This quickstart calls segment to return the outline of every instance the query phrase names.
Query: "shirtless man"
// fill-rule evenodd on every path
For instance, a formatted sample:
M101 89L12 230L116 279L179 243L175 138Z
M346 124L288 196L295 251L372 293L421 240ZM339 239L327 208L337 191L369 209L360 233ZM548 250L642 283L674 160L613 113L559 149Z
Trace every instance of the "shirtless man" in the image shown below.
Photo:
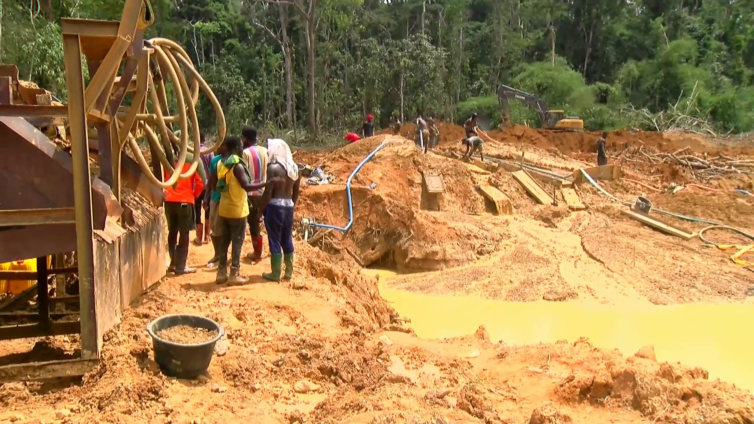
M268 182L261 201L260 209L264 214L265 225L268 235L269 247L271 254L271 273L263 273L262 277L269 281L277 282L281 281L281 272L283 259L285 264L283 279L289 280L293 277L294 247L292 239L294 208L299 196L300 188L300 176L298 172L298 165L294 162L289 146L282 139L269 139L268 144L268 153L270 161L267 170Z
M426 154L426 147L429 142L430 135L429 128L427 122L423 118L421 113L419 113L416 120L417 130L418 131L416 143L421 149L422 143Z
M473 113L470 118L465 121L464 126L466 137L467 138L474 136L478 136L477 116L478 117L477 113Z

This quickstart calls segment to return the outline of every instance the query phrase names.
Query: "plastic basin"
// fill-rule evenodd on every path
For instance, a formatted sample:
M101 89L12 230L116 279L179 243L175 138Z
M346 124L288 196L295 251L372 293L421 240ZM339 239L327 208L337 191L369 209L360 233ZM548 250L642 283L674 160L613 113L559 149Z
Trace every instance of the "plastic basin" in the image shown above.
M213 320L200 316L180 314L163 316L149 323L146 329L153 341L154 358L163 373L168 376L186 379L194 378L206 372L211 362L217 341L225 335L224 329ZM216 337L206 342L198 344L178 344L159 338L156 333L178 325L184 325L196 328L201 328L219 332Z

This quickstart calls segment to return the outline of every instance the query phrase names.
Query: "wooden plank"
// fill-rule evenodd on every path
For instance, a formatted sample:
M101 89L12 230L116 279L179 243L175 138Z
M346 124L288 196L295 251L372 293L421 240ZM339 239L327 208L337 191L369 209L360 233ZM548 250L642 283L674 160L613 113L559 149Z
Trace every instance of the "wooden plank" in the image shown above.
M561 190L565 201L569 208L573 210L583 210L587 207L581 202L580 198L577 193L573 188L567 187L562 187Z
M37 362L31 363L0 366L0 383L15 381L30 381L57 378L81 376L95 369L99 360L85 359L76 359L74 360L69 360L45 362Z
M35 117L59 117L63 118L68 116L68 110L67 106L58 106L60 105L50 106L22 105L0 105L0 116L32 118Z
M521 170L512 173L513 176L527 191L530 194L541 204L550 205L554 203L554 199L546 192L533 180L529 176L525 171Z
M622 177L622 168L618 165L604 165L606 166L601 166L583 169L585 172L595 180L614 180ZM579 169L573 172L574 183L577 184L583 183L585 179Z
M425 174L423 175L426 188L429 193L445 193L445 188L444 181L440 175L430 174Z
M498 215L513 215L513 208L510 199L503 193L496 188L488 185L482 185L478 188L484 196L495 204L496 210Z
M687 240L696 237L696 233L688 233L650 218L647 216L628 210L624 210L620 212L630 217L631 218L656 229L671 235Z

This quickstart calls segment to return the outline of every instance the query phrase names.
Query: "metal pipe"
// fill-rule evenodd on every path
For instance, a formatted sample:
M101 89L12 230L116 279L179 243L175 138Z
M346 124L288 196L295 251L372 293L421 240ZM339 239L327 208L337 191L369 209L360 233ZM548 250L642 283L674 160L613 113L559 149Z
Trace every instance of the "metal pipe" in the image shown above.
M390 142L386 141L381 144L362 160L349 177L346 184L346 188L349 211L349 221L345 227L340 227L324 224L312 223L312 226L319 228L330 229L342 232L348 232L352 226L354 221L353 210L353 205L351 191L351 182L354 177L366 163L370 161L377 153Z

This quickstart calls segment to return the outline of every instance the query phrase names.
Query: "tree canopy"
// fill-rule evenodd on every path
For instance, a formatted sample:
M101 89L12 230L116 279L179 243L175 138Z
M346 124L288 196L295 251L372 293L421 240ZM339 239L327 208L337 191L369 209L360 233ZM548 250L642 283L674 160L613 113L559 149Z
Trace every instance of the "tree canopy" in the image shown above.
M754 126L752 75L754 60L754 0L691 0L671 2L656 0L153 0L157 20L147 35L171 38L183 44L223 105L231 132L248 123L274 131L298 129L306 138L356 128L369 112L385 127L393 114L410 121L418 113L459 120L476 107L499 118L495 91L501 82L541 97L549 106L583 118L588 129L609 129L634 126L654 128L647 116L670 112L709 122L717 132L750 132ZM65 96L60 18L120 19L122 0L0 0L0 62L18 64L22 76ZM514 106L513 120L536 123L536 115L519 104ZM201 117L209 132L213 123L207 105L203 105Z

